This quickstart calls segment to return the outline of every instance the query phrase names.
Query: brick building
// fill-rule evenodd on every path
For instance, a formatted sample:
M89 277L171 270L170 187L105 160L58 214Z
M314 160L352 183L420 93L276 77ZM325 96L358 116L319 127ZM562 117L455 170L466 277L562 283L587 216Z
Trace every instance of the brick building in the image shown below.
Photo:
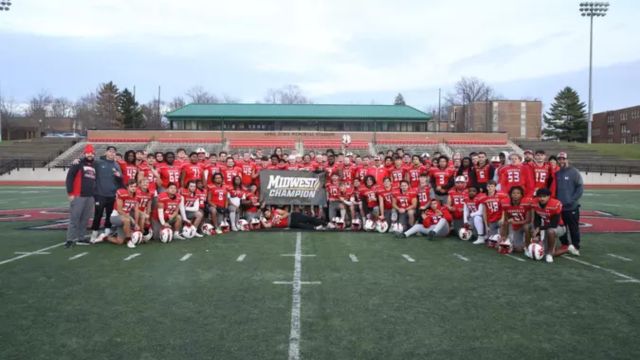
M592 143L610 143L633 144L640 143L640 105L632 107L593 114L592 135Z
M493 101L478 101L464 106L460 105L454 106L450 114L450 121L454 131L461 132L504 132L508 133L509 138L518 139L540 139L541 135L542 103L538 101L512 100L497 100Z

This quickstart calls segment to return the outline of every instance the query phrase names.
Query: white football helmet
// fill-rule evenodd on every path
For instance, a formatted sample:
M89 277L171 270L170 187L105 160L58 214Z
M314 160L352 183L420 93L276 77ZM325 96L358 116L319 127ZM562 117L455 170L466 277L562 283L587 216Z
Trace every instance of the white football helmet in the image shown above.
M261 228L261 224L259 219L255 218L253 218L250 223L251 229L254 230L259 230Z
M376 225L374 221L371 219L367 219L364 224L364 230L367 231L373 231L376 229Z
M214 226L208 223L206 223L202 225L202 232L205 236L206 235L210 236L215 234L215 230Z
M471 230L464 227L458 231L458 235L461 240L466 241L470 240L473 234Z
M357 231L361 230L361 222L359 218L354 218L356 219L353 219L351 227L352 227L352 230Z
M378 220L376 223L376 231L378 231L380 233L384 233L388 231L389 229L389 225L386 221L382 220Z
M334 218L335 227L337 228L335 229L342 230L345 228L345 223L343 219L338 217Z
M351 142L351 136L348 134L343 134L342 137L342 144L346 146L349 146Z
M499 242L498 241L498 246L497 251L501 254L508 254L512 253L513 249L512 243L509 239L505 239Z
M390 232L394 233L395 234L399 234L404 232L403 224L395 222L397 223L393 223L391 226Z
M539 261L543 259L545 255L544 247L539 243L537 242L532 242L526 249L525 254L526 256L531 258L531 259Z
M162 229L160 233L160 238L161 242L166 243L171 242L173 238L173 232L171 228L167 227L166 227Z
M498 234L496 234L489 237L486 242L486 246L490 248L496 248L498 245L502 240L502 237Z
M249 222L245 219L239 219L238 222L238 227L240 231L250 231Z
M137 245L141 243L143 239L143 233L140 231L133 231L131 235L131 242L135 245Z
M230 231L230 227L229 223L225 220L223 220L220 225L220 229L221 229L223 233L228 233Z
M182 236L188 239L190 239L194 237L197 230L194 225L184 225L182 231Z

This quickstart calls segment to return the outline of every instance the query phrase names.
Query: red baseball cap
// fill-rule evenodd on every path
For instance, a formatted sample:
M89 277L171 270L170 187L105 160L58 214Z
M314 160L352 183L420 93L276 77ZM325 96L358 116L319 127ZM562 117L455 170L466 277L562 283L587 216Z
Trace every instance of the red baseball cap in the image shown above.
M524 150L524 154L531 153L529 154L534 154L533 150L529 149L525 149L527 150Z
M558 152L557 158L563 158L567 159L568 157L567 158L567 153L565 152L560 152L559 154Z
M85 154L95 154L94 146L92 144L88 144L85 146L84 153Z

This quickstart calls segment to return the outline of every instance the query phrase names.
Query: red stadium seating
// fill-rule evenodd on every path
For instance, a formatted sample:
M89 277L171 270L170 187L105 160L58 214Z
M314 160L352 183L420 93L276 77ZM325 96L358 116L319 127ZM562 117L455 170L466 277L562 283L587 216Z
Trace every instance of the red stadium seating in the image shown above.
M290 149L295 148L295 141L293 140L262 139L244 139L240 140L229 140L229 147L233 149L242 148L258 148L262 147L271 148L282 147L280 148Z
M117 138L89 138L87 141L91 143L145 143L151 141L147 138L131 138L127 139Z
M438 140L432 139L403 139L399 140L395 139L381 139L376 141L377 144L382 145L433 145L438 144Z
M222 141L221 139L217 138L161 138L156 141L158 141L162 143L183 143L188 144L209 143L221 143Z
M308 139L303 141L304 148L315 149L323 149L328 148L335 149L340 149L342 146L342 142L339 140L326 140Z
M456 145L485 145L489 146L496 145L505 145L508 143L504 140L475 140L457 139L447 140L447 144Z

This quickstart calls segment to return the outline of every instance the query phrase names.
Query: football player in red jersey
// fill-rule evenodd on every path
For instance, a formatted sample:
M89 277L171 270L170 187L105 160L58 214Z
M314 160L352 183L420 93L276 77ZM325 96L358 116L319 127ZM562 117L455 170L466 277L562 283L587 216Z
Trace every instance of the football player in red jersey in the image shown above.
M464 200L463 217L464 226L474 230L478 239L484 240L486 235L486 230L483 216L484 210L484 201L487 196L482 193L480 193L478 187L474 185L472 185L467 188L468 193Z
M417 187L412 190L416 191L418 203L417 214L417 218L420 219L422 212L426 211L430 205L430 201L433 197L432 189L429 183L429 177L426 172L419 175L419 183Z
M482 193L487 193L487 185L488 181L493 179L495 174L494 173L495 169L488 161L487 154L482 151L477 154L478 161L474 168L475 178L476 184Z
M305 215L301 213L289 213L285 210L281 209L265 210L261 219L262 226L265 228L296 228L310 230L322 230L327 224L327 222L321 219L314 217Z
M175 165L179 168L180 168L186 163L188 163L188 157L185 149L183 148L178 148L176 151Z
M478 238L473 244L478 245L485 243L486 238L500 233L501 222L502 218L502 203L508 199L507 195L496 190L496 182L493 180L489 180L486 185L486 189L487 191L486 196L483 201L484 203L483 210L483 217L485 228L485 238L483 239Z
M178 185L175 183L168 183L166 189L166 191L160 194L157 201L157 209L152 214L152 225L155 238L160 239L161 231L162 228L171 228L174 232L173 238L176 239L184 240L180 233L182 228L183 222L186 217L183 198L178 192Z
M355 165L351 162L351 158L349 157L345 157L343 161L343 164L341 170L341 181L346 183L349 185L351 185L357 174L356 173L357 170Z
M411 158L411 165L407 169L407 176L410 183L410 187L413 189L417 188L419 184L419 179L420 175L426 171L426 166L422 165L420 157L417 155L413 155Z
M242 185L246 187L250 186L253 182L257 175L256 167L255 163L251 160L249 152L248 154L247 152L243 162L241 166Z
M363 205L364 215L363 220L364 218L371 219L376 219L379 215L379 201L377 193L378 189L375 178L370 175L366 176L364 181L364 185L358 189Z
M223 176L220 172L213 175L213 183L207 186L209 210L210 219L212 224L216 227L216 231L218 234L222 233L220 225L228 212L228 187L223 182Z
M206 185L213 184L213 175L216 173L222 173L222 168L224 165L218 162L217 154L211 154L209 159L209 163L205 167L203 174L203 179Z
M340 214L340 218L342 222L346 224L346 217L347 211L352 222L355 217L354 196L354 191L350 184L342 181L339 185L339 191L338 198L340 202L339 209Z
M164 155L165 161L165 165L160 168L159 173L160 177L158 179L158 193L163 192L167 188L169 183L178 184L180 180L180 176L181 172L180 167L174 164L175 156L172 152L168 152Z
M434 198L430 201L428 209L421 214L422 222L414 225L402 234L406 237L419 233L427 235L429 240L432 240L436 237L447 237L450 231L450 224L452 220L452 217L446 206L441 205L440 201Z
M330 182L326 186L327 197L328 203L328 210L329 220L332 221L337 215L340 210L341 206L341 202L339 197L340 191L339 176L336 172L330 176Z
M228 208L229 212L230 226L232 231L238 231L239 229L237 225L241 215L241 207L242 199L244 198L246 190L242 185L242 180L241 176L237 176L233 178L233 183L231 187L229 187L229 201Z
M395 189L399 188L401 181L406 180L406 176L407 172L403 166L404 165L401 157L396 156L394 160L394 165L391 169L389 173L390 173L390 177L392 181L392 187Z
M303 171L315 172L317 169L317 165L315 164L311 161L311 157L308 153L303 156L303 160L302 163L298 166L298 170Z
M201 197L198 192L196 181L192 180L185 184L188 186L185 188L180 188L180 194L183 199L183 204L185 212L185 216L184 220L189 222L198 229L194 235L194 236L199 237L203 237L203 235L199 233L199 228L204 217L204 214L200 206L200 201Z
M128 241L127 246L134 249L135 245L130 240L132 231L138 229L135 219L136 219L137 206L136 197L137 184L135 179L130 179L126 189L122 188L116 191L116 199L114 209L110 216L111 225L115 230L115 234L110 235L104 234L99 235L93 243L98 243L106 240L114 244L121 245Z
M404 230L415 223L415 210L417 207L417 194L410 188L408 180L401 180L399 188L392 193L392 206L397 218L398 223L402 224Z
M147 233L144 237L144 241L148 241L153 237L153 232L151 229L151 213L153 206L153 201L155 194L150 189L150 184L148 178L142 177L138 182L138 187L136 191L135 197L137 204L137 210L135 214L135 224L137 224L138 228Z
M448 200L446 205L448 209L452 215L453 219L453 227L456 234L460 228L462 228L463 224L464 206L464 201L467 196L466 183L466 177L460 176L455 178L455 186L449 191L449 195Z
M386 177L383 181L383 186L378 188L379 210L380 208L379 219L384 220L388 222L391 221L392 212L393 208L393 194L394 190L392 187L392 182L390 178Z
M435 197L444 205L446 205L448 200L448 192L454 182L454 170L449 167L449 158L445 155L441 155L438 159L438 167L432 167L429 171L429 175L431 178L431 185L434 190Z
M203 177L202 166L198 158L198 154L195 152L189 153L189 162L183 164L181 168L180 183L182 188L186 188L190 182L194 182Z
M156 191L157 187L157 179L159 178L159 174L155 167L156 163L155 155L149 154L147 157L147 161L143 162L138 165L138 174L137 178L139 185L141 179L146 178L148 181L148 187L150 192L155 196L157 195Z
M383 184L384 178L389 177L389 173L387 169L382 162L382 159L379 155L374 157L374 164L370 167L369 167L367 171L367 175L374 176L377 185Z
M513 153L509 156L511 163L499 169L499 179L498 183L502 192L509 193L512 186L522 186L525 192L525 196L529 197L533 195L533 178L529 166L526 166L521 163L522 159L521 154Z
M562 204L559 200L551 198L551 193L549 189L543 188L537 191L536 197L532 204L532 208L534 216L533 223L533 230L532 237L539 237L541 241L546 241L546 249L545 262L552 263L557 238L562 236L567 232L562 219Z
M545 188L549 189L551 185L552 181L552 173L551 168L549 164L545 162L546 155L544 150L536 150L534 157L534 161L530 162L529 166L533 174L534 180L534 194L538 189Z
M361 195L360 190L363 186L361 181L358 177L354 178L351 188L353 195L352 194L353 201L353 205L355 212L361 220L365 218L365 206L366 198L364 202Z
M232 157L228 157L226 160L226 167L222 169L222 172L224 177L224 181L225 185L232 186L233 184L233 180L236 176L240 176L242 172L240 168L235 166L235 162Z
M356 177L360 180L363 185L365 181L365 178L368 174L368 169L371 165L371 158L367 155L365 155L359 162L358 164L358 156L356 159Z
M522 251L529 244L530 240L531 206L530 199L524 198L524 189L520 186L515 186L510 189L509 198L502 202L501 207L503 211L501 234L502 239L510 238L514 251Z
M124 160L118 162L122 171L122 178L123 184L128 184L131 179L137 180L138 167L136 163L136 153L132 150L125 151Z
M254 219L259 219L259 210L261 206L259 199L258 189L256 185L251 185L248 190L246 190L242 201L243 213L244 217L250 222Z
M532 150L528 149L527 149L525 150L524 151L524 156L523 165L527 166L531 166L533 164L534 158L534 153Z
M466 178L468 187L474 185L477 181L475 177L475 171L472 165L472 161L470 157L464 157L461 162L461 166L457 169L456 176L463 176Z

